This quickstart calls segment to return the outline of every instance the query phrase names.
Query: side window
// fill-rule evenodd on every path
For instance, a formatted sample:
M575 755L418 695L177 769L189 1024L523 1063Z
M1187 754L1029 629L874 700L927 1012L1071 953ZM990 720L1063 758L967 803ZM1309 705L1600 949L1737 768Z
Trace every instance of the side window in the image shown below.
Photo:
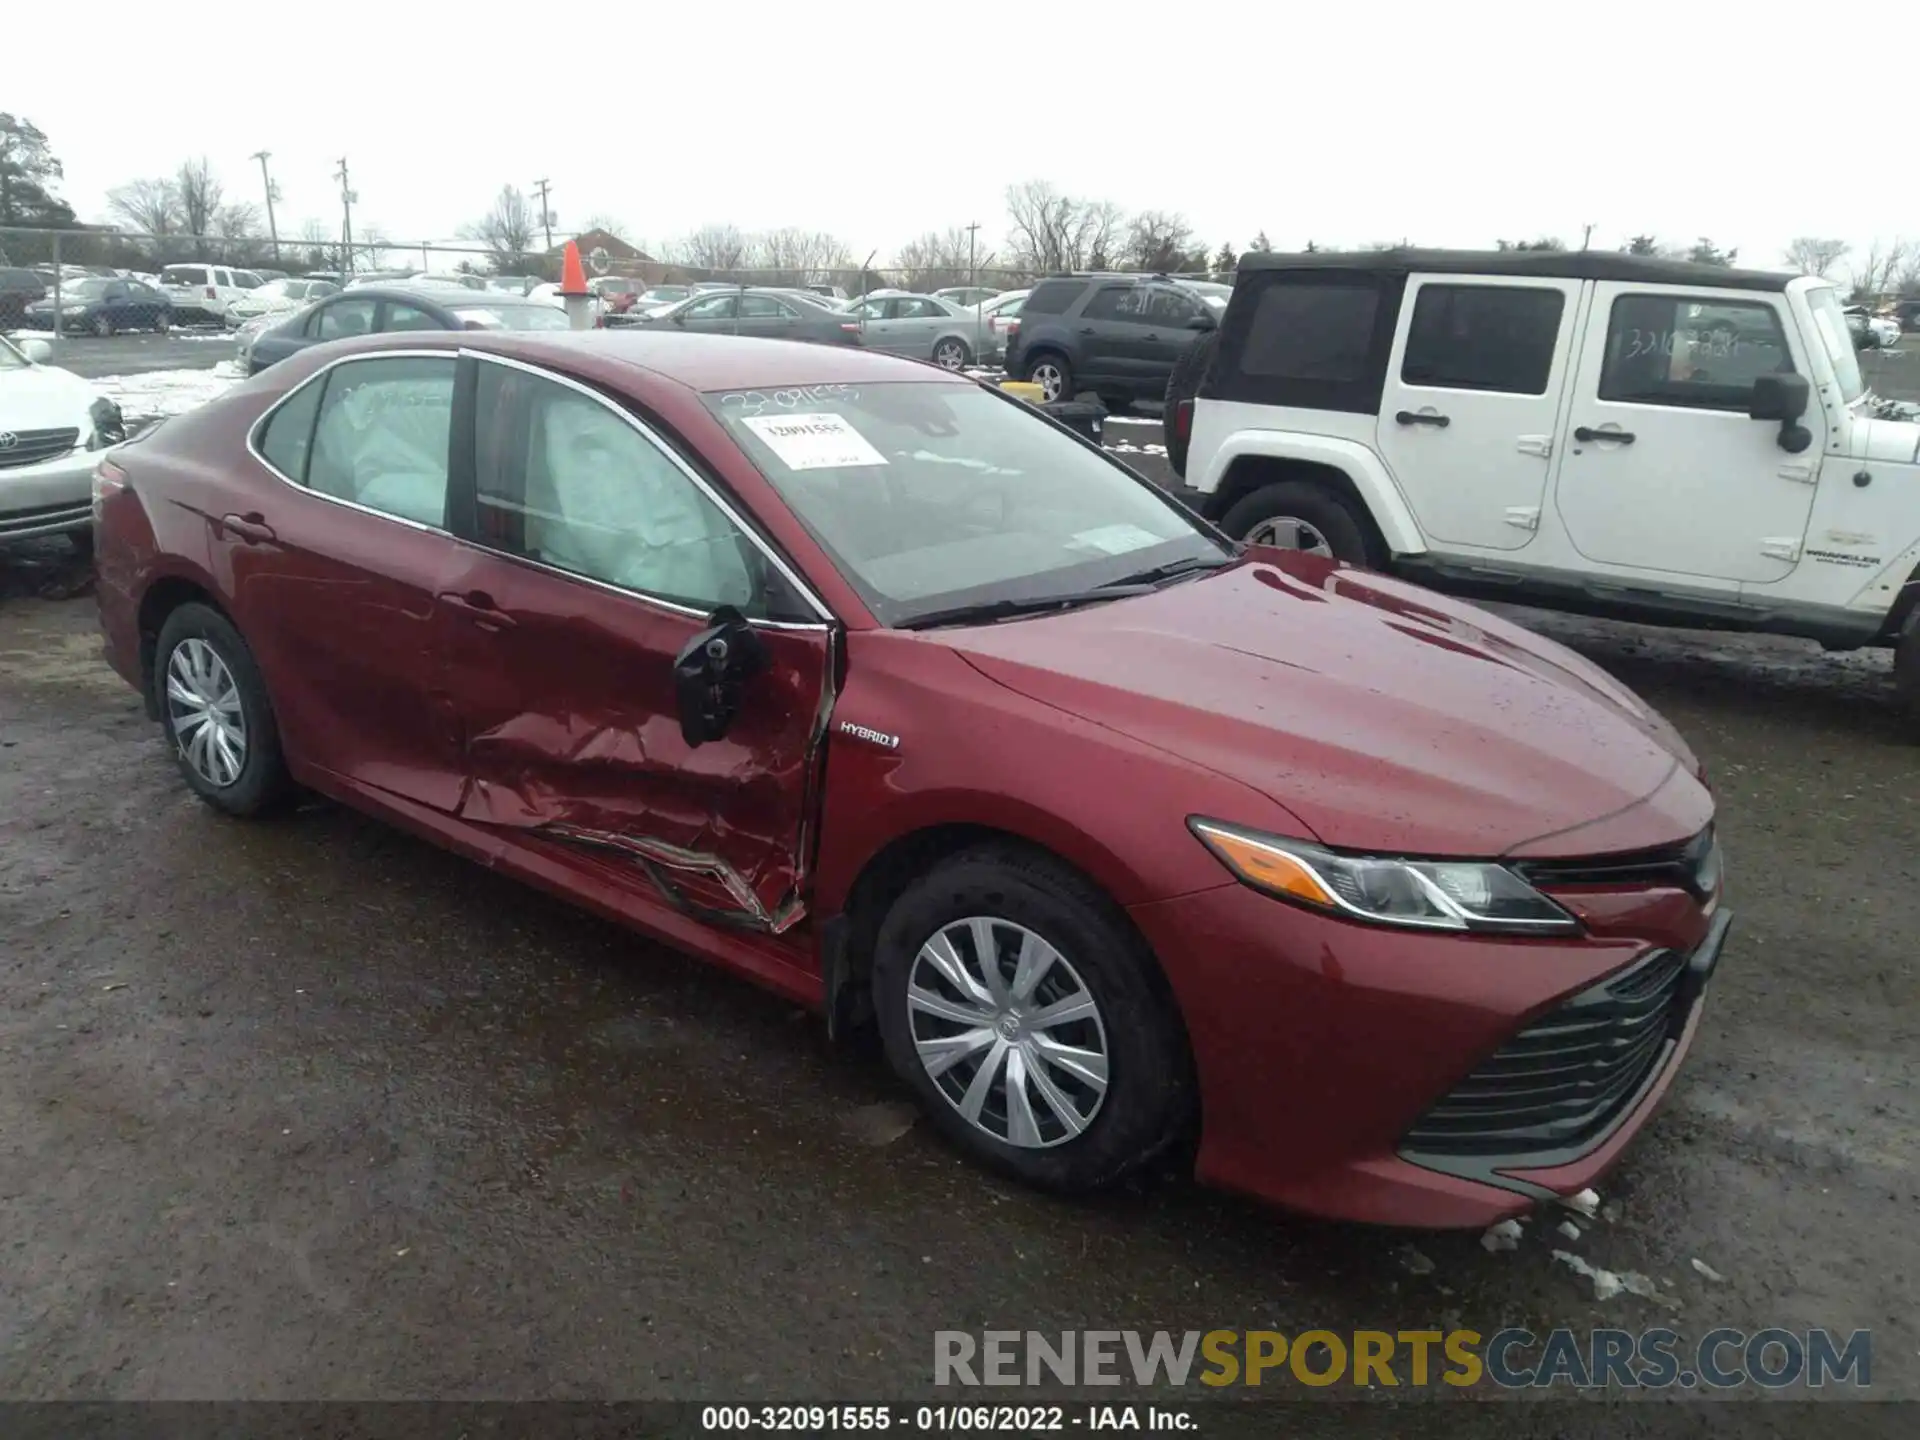
M1762 302L1648 294L1619 296L1612 307L1599 386L1601 400L1745 412L1754 379L1765 373L1792 373L1793 366L1776 309Z
M862 319L877 320L884 316L885 300L868 300L852 307L849 313Z
M307 465L319 403L326 381L317 379L298 389L268 416L256 437L256 446L267 462L287 478L304 485L307 479Z
M1182 326L1202 313L1202 304L1197 298L1170 286L1152 286L1146 292L1146 320L1150 323L1174 326Z
M607 403L549 379L499 365L481 364L476 399L476 524L483 542L553 567L632 591L706 611L724 603L751 615L762 613L759 553L676 462Z
M343 363L328 373L313 433L306 480L314 491L438 529L445 525L455 361L449 358L408 357L374 358Z
M902 318L944 318L946 313L939 305L930 299L920 298L912 298L899 301L899 313Z
M1400 376L1406 385L1540 395L1547 390L1564 304L1563 292L1555 288L1427 285L1419 290L1409 327Z
M343 338L371 333L374 325L375 301L368 299L355 298L337 301L316 311L308 322L308 333L320 340Z
M214 270L212 282L218 287L225 288L233 288L234 284L231 272L224 270Z
M1145 293L1143 287L1118 285L1102 286L1088 301L1082 312L1081 319L1137 321L1142 318L1141 311Z
M793 313L771 296L746 295L739 298L739 317L752 319L783 318Z
M1063 314L1082 291L1083 281L1063 279L1040 282L1031 292L1026 302L1026 310L1030 315Z
M723 293L695 303L685 312L687 318L704 320L734 318L736 299L732 293Z
M402 302L390 301L387 305L386 321L383 328L386 332L428 330L438 330L446 328L431 315L417 307Z
M1280 284L1269 285L1259 297L1252 315L1239 367L1247 375L1299 381L1350 383L1359 379L1366 369L1380 294L1372 284Z

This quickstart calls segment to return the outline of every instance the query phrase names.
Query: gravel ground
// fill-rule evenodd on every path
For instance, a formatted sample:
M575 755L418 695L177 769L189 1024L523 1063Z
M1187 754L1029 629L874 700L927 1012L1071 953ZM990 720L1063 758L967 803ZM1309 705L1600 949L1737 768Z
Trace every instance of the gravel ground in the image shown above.
M1600 1325L1872 1328L1875 1392L1920 1399L1920 1142L1916 730L1893 709L1881 656L1832 656L1798 642L1696 635L1513 612L1597 659L1661 707L1702 753L1720 792L1737 922L1688 1071L1605 1189L1606 1218L1571 1245L1534 1222L1516 1253L1487 1254L1472 1235L1408 1236L1307 1222L1159 1176L1095 1203L1062 1203L982 1177L900 1116L901 1091L871 1058L830 1051L819 1025L781 1002L348 812L320 804L271 825L225 822L186 795L134 697L101 664L85 579L50 546L0 568L0 788L0 1397L898 1397L925 1389L936 1328L1303 1328ZM1624 1295L1606 1301L1550 1254L1555 1246L1655 1278L1673 1307ZM1133 421L1108 437L1130 463L1163 474L1154 426Z

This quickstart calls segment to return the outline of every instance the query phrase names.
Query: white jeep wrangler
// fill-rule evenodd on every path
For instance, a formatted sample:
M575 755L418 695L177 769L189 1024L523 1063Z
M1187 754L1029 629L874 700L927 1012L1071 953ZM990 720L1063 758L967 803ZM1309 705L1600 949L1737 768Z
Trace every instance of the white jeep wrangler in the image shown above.
M1920 407L1880 400L1866 390L1837 292L1823 280L1602 253L1381 251L1365 254L1245 255L1218 334L1195 348L1168 385L1168 458L1198 495L1201 512L1236 538L1306 548L1415 579L1439 590L1640 621L1807 636L1835 649L1892 644L1901 695L1920 708Z

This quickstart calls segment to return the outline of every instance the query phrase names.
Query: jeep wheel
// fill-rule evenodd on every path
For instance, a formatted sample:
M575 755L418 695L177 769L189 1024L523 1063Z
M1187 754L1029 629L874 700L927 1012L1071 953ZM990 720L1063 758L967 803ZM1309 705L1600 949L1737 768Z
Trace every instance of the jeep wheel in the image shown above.
M1167 383L1163 416L1164 439L1169 465L1176 475L1184 476L1191 432L1176 433L1173 426L1176 408L1181 402L1194 400L1207 367L1218 344L1218 331L1202 336L1186 350L1174 366Z
M1905 620L1895 647L1893 672L1897 696L1912 719L1920 720L1920 609L1916 609Z
M1375 567L1384 557L1376 555L1365 518L1356 514L1345 499L1327 487L1309 481L1283 481L1260 488L1229 507L1221 526L1232 537L1253 544L1304 550L1360 566Z

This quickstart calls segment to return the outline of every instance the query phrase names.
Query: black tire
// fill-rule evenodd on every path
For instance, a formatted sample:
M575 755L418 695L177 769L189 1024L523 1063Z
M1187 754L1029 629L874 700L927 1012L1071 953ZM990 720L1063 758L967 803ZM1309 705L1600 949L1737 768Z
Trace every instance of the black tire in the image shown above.
M1920 722L1920 609L1915 609L1905 620L1895 647L1893 673L1897 696L1911 718Z
M109 317L103 313L97 316L93 322L91 328L94 335L100 338L111 338L115 333L115 326Z
M1049 398L1043 394L1043 401L1065 399L1073 395L1073 377L1071 365L1062 353L1052 350L1042 350L1023 359L1022 368L1024 373L1021 378L1032 383L1042 383L1036 379L1036 373L1044 367L1052 367L1058 377L1058 386L1055 394Z
M964 368L972 362L972 352L965 342L955 337L944 337L936 343L932 355L933 363L942 367L957 371ZM941 357L943 353L951 353L957 351L957 360L949 366Z
M1320 534L1336 558L1354 565L1376 568L1385 561L1368 522L1345 498L1326 485L1308 481L1281 481L1262 487L1231 505L1220 525L1235 540L1244 540L1261 522L1286 517L1299 520Z
M1218 344L1218 331L1204 334L1182 354L1170 373L1164 397L1163 429L1171 419L1177 405L1196 396L1207 367ZM1184 477L1190 436L1176 437L1169 429L1163 436L1169 465L1175 474Z
M1132 403L1130 397L1116 393L1098 395L1099 402L1110 415L1127 415Z
M912 1089L936 1129L959 1150L985 1166L1043 1189L1078 1193L1111 1185L1147 1163L1179 1136L1194 1112L1193 1070L1184 1032L1145 944L1105 896L1076 872L1042 853L998 842L971 849L944 860L901 895L884 918L877 939L871 985L879 1029L891 1066ZM986 915L1024 927L1046 940L1070 965L1098 1007L1108 1064L1108 1088L1082 1133L1043 1147L1024 1147L987 1133L963 1116L920 1061L914 1042L906 993L915 958L927 940L953 921Z
M284 763L273 708L251 652L235 627L219 611L199 603L187 603L170 613L161 628L156 646L152 681L164 731L186 784L209 805L229 815L249 818L273 813L291 799L295 788ZM215 785L200 774L188 760L177 733L167 685L168 670L176 648L194 638L206 642L234 680L246 737L246 748L239 774L226 786Z
M171 323L169 313L161 312L156 315L152 328L156 334L164 336L169 332Z
M91 561L95 548L95 537L92 529L82 531L70 532L67 537L70 546L76 556Z

